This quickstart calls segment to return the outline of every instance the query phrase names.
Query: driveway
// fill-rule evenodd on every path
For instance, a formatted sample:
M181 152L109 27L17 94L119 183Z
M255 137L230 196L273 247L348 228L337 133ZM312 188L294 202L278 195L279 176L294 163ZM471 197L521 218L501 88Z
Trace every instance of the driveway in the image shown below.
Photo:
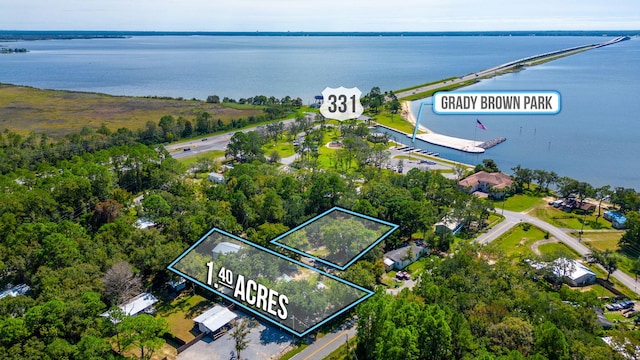
M242 359L277 359L288 350L295 340L294 336L273 326L260 322L254 322L255 326L250 328L250 332L247 337L248 342L248 347L241 352ZM235 342L229 332L214 341L208 335L204 338L178 355L177 360L236 360L235 353ZM248 316L238 313L240 318Z

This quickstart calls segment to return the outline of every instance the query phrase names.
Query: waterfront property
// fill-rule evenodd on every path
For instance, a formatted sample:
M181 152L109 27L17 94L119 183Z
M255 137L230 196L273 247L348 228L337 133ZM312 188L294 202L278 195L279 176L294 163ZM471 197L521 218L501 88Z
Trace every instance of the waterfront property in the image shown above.
M487 196L494 199L501 199L505 197L510 190L513 183L513 181L511 177L505 174L499 173L491 173L484 171L480 171L463 179L458 182L458 186L465 189L470 194L474 193L479 196Z

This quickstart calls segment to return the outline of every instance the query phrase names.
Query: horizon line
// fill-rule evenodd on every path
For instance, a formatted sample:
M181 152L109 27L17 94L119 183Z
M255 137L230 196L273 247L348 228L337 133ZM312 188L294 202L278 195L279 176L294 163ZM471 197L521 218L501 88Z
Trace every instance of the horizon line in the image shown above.
M106 32L129 33L197 33L206 34L245 33L249 34L264 33L295 34L319 34L341 34L345 33L362 34L378 34L382 33L393 34L409 34L452 33L522 33L541 32L564 33L577 33L622 32L640 32L640 29L597 29L589 30L579 29L567 30L549 29L545 30L541 29L509 30L410 30L347 30L343 31L329 30L315 30L311 31L303 30L208 30L116 30L94 29L0 29L0 32Z

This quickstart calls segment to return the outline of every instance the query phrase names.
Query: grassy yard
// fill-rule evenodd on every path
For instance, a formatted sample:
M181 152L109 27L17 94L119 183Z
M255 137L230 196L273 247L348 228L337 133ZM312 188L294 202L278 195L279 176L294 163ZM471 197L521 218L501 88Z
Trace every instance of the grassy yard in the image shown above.
M627 249L623 249L618 246L618 242L625 231L608 231L606 232L588 232L583 235L583 243L591 249L600 251L609 250L615 251L619 256L618 269L630 276L635 277L635 273L633 271L635 264L640 255ZM572 233L573 237L577 237L578 233Z
M557 243L550 243L539 245L538 249L543 257L548 256L556 258L562 257L572 259L580 259L580 255L574 250L563 243L559 242Z
M279 142L277 145L272 142L270 142L263 146L263 148L265 151L265 157L269 157L275 150L279 154L281 158L292 156L296 153L295 149L292 143L283 142Z
M504 209L510 211L519 212L544 204L544 200L540 197L532 194L526 193L521 194L517 194L507 197L504 203ZM503 205L503 201L494 200L494 206L496 209L502 209Z
M161 317L167 320L171 333L177 337L187 342L195 338L195 336L191 331L194 325L193 319L199 315L205 310L214 305L212 302L199 295L191 295L184 294L168 303L166 302L156 307L158 310L157 316Z
M519 258L530 257L535 255L531 249L531 246L534 242L545 239L545 232L534 226L530 226L528 230L525 230L526 226L522 223L521 225L514 227L497 239L492 242L490 246L494 246L503 251L507 256L511 256Z
M420 275L425 269L427 265L427 262L432 262L433 258L426 257L422 257L405 268L405 271L409 272L412 276L414 278Z
M602 218L600 218L596 221L596 215L588 215L586 216L578 214L566 212L545 204L533 210L530 214L539 218L555 226L562 228L566 228L578 230L582 228L586 230L613 229L610 223ZM582 223L584 220L584 226Z
M624 233L624 231L608 231L606 232L589 232L583 233L582 239L585 245L596 250L603 251L607 249L617 251L619 250L618 242ZM571 235L578 238L578 233L574 231Z

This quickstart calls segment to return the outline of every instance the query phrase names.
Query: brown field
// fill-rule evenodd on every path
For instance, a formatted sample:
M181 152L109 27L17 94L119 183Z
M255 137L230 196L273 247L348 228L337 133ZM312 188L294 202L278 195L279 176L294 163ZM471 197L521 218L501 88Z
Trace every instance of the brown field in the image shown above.
M70 133L78 132L85 126L97 128L104 124L112 131L124 127L134 130L144 127L148 121L158 122L161 117L166 115L181 116L192 121L198 114L206 111L213 115L213 119L220 119L225 123L233 119L263 114L262 108L236 105L232 107L218 104L212 104L197 100L159 99L141 97L113 96L104 94L40 89L4 84L0 84L0 130L6 129L23 134L33 131L37 133L46 133L55 139Z

